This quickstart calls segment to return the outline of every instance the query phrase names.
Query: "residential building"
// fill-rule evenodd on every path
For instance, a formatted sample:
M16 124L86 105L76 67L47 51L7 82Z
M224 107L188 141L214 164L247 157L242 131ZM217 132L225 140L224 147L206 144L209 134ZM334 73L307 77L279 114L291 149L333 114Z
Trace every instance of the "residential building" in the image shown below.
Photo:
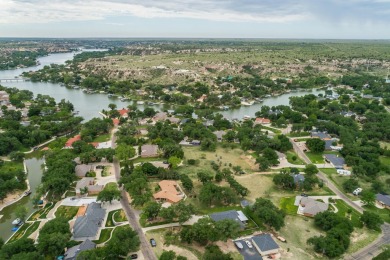
M379 203L379 205L388 209L390 209L390 195L378 194L376 194L376 201L378 205Z
M104 221L106 210L101 207L101 204L93 202L88 205L85 215L77 217L72 231L73 239L77 241L83 241L87 239L94 240L98 239L96 237L98 233L99 228L103 225L104 227Z
M220 142L223 140L223 137L226 133L226 131L221 130L219 131L214 131L213 134L217 137L217 141Z
M220 221L226 219L230 219L235 221L240 225L241 229L244 229L248 220L248 219L242 211L230 210L228 211L220 212L211 214L209 215L211 219L212 219L215 221Z
M337 169L337 173L342 176L350 176L351 175L351 171L347 170L339 169Z
M165 112L160 112L156 114L155 115L153 118L153 120L157 122L158 121L164 121L168 118L168 114Z
M96 244L91 241L88 239L79 244L66 250L65 254L64 255L64 260L76 260L79 253L83 252L84 251L94 249L96 248Z
M293 174L292 177L294 178L294 182L297 187L301 187L302 186L305 179L304 175L302 174Z
M294 205L299 207L297 213L308 217L313 217L317 214L325 211L328 210L329 205L326 203L314 200L313 198L307 197L297 196Z
M263 235L253 236L252 238L252 242L254 246L261 256L265 256L274 255L279 253L279 248L278 244L274 241L270 234L261 234Z
M76 187L76 195L78 196L82 195L83 191L83 189L87 188L86 193L86 194L91 195L96 195L100 193L103 189L105 187L102 185L96 185L95 182L95 178L93 177L85 177L83 178L77 182Z
M93 171L93 167L92 165L80 164L81 165L76 165L75 170L75 175L80 178L81 178L85 177L88 172Z
M338 155L332 154L324 154L324 158L326 162L330 163L334 167L337 169L343 169L345 164L345 162L344 158Z
M159 186L161 190L153 195L154 198L159 201L163 202L176 203L183 199L184 194L181 191L176 181L166 180L164 180L159 182Z
M267 125L271 123L270 119L264 118L256 118L254 122L254 125L258 125L259 124L263 125Z
M129 110L124 108L123 108L119 110L118 111L121 117L126 118L128 117L128 114Z
M141 157L145 158L150 157L158 157L158 145L152 145L146 144L148 145L142 145L141 148Z
M81 135L77 135L69 139L68 140L65 144L64 148L68 149L72 149L73 148L72 145L74 142L82 140L81 139Z
M318 138L322 140L330 140L331 138L331 137L327 132L313 131L311 133L311 137L314 138Z

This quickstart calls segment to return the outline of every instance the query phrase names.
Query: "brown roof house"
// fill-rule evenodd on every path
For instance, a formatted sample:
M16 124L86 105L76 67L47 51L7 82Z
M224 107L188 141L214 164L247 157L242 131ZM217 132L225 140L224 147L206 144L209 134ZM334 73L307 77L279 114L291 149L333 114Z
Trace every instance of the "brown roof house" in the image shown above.
M93 171L93 167L92 165L80 164L75 167L75 175L80 178L81 178L85 177L88 172Z
M161 189L162 190L152 195L157 200L163 202L176 203L183 199L184 194L180 191L180 190L176 181L164 180L159 182L159 185Z
M264 118L256 118L254 122L254 125L260 124L263 125L267 125L271 123L270 119Z
M147 145L149 144L141 146L141 150L140 153L141 157L145 158L150 157L158 157L158 145Z
M77 182L76 187L76 195L79 196L83 194L93 195L97 195L98 194L103 190L104 186L102 185L96 185L95 183L95 179L92 177L85 177L83 178Z
M157 122L158 121L164 121L168 118L168 114L165 112L159 112L158 114L157 112L153 118L153 120Z
M295 201L294 205L298 206L298 210L297 213L304 216L313 217L317 214L328 210L329 206L328 204L323 202L317 201L312 198L308 197L297 196L295 200Z

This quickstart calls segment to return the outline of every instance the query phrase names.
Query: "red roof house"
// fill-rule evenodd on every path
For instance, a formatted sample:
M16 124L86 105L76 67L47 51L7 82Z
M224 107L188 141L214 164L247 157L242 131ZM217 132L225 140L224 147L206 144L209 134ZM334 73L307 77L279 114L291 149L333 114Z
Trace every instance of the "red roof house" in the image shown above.
M72 144L77 141L80 141L81 140L81 136L79 135L77 135L69 139L68 140L65 144L65 148L72 148Z

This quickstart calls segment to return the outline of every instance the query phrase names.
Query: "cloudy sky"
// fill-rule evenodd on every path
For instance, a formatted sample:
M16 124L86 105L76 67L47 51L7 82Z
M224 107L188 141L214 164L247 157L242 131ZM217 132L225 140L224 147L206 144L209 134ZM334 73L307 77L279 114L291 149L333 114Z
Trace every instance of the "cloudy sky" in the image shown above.
M0 0L0 37L162 37L261 38L329 38L352 39L390 39L390 0Z

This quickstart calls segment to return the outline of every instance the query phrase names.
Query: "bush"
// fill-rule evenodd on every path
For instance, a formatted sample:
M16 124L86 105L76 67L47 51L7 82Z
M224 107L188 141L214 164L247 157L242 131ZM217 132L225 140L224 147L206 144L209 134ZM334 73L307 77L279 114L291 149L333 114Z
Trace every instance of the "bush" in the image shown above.
M192 159L188 159L187 161L188 165L197 165L198 164L198 160Z

